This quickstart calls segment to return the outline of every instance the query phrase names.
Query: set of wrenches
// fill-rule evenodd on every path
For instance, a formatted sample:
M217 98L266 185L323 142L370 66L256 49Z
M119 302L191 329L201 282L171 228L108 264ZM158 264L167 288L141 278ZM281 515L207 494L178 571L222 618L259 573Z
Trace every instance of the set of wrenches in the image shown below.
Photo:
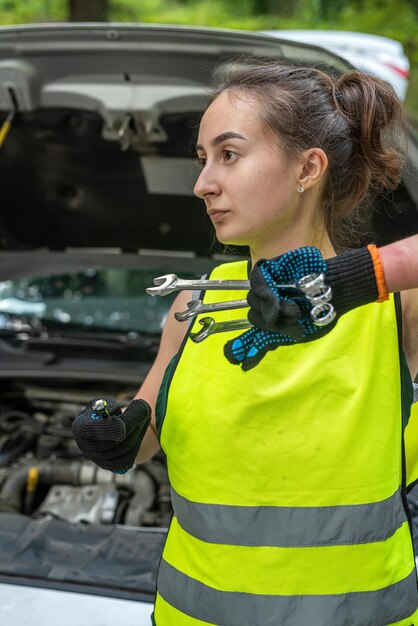
M305 276L293 284L276 284L277 288L295 291L306 297L312 306L310 316L314 324L321 326L325 326L331 323L335 318L336 313L331 303L332 291L330 287L325 284L325 277L322 272ZM154 286L146 289L147 294L154 296L162 296L183 290L199 291L204 290L250 290L250 280L211 280L207 279L191 280L184 280L173 274L167 274L153 279ZM249 307L246 299L239 299L206 304L200 299L196 299L189 302L185 311L175 313L176 320L180 322L189 321L202 314ZM252 325L247 318L217 322L210 315L199 319L202 329L198 332L190 334L190 338L197 344L215 333L251 329Z

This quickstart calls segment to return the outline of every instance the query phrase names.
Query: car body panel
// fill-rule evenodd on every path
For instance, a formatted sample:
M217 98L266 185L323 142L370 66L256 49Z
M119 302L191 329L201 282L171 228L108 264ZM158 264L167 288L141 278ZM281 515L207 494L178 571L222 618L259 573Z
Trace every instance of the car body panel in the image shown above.
M291 41L319 45L339 55L351 63L355 68L383 79L391 83L401 99L405 99L407 91L410 66L409 60L405 54L401 43L395 40L378 35L346 31L303 30L272 30L264 32L270 35Z
M72 592L66 592L7 584L0 584L0 624L18 626L48 626L54 624L61 626L117 626L151 626L152 604L146 603L94 596Z

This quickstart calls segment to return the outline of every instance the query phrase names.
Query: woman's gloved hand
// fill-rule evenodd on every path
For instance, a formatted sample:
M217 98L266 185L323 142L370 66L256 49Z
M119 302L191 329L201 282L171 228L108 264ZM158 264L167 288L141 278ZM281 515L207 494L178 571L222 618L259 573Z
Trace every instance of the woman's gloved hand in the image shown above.
M250 276L250 290L247 297L250 308L247 319L255 326L237 338L228 342L225 346L225 355L231 363L241 365L243 370L248 370L258 364L268 351L275 349L279 346L314 340L329 332L335 325L338 317L352 309L367 303L385 300L384 276L377 250L374 245L347 252L327 260L323 259L319 250L312 247L306 247L293 250L271 260L261 259L255 264ZM331 302L337 315L335 321L325 326L315 324L311 318L312 305L307 296L299 291L280 288L277 284L295 284L307 274L320 273L324 274L324 283L332 289ZM381 279L379 288L377 278L380 273Z
M111 396L91 400L83 411L75 419L72 426L73 436L82 454L104 469L117 473L124 473L132 467L143 439L151 420L151 407L143 400L132 400L122 413L122 405ZM105 408L101 411L94 408L101 399L105 402Z
M310 274L325 274L326 264L319 250L312 247L304 247L286 253L270 260L262 259L255 264L250 274L250 288L247 298L250 309L248 315L249 321L257 328L287 336L292 343L303 340L305 335L317 331L319 327L312 328L313 324L310 318L310 313L312 306L303 293L296 289L286 289L276 286L280 284L297 284L299 280Z

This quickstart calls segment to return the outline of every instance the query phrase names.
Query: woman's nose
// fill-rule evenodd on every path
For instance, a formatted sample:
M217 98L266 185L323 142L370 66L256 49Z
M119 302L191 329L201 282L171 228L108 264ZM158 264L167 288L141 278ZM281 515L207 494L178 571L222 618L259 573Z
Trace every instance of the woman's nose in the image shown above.
M209 170L207 167L203 168L195 184L194 189L194 194L198 197L202 199L209 195L218 195L220 192L220 187L219 183L214 175L213 171Z

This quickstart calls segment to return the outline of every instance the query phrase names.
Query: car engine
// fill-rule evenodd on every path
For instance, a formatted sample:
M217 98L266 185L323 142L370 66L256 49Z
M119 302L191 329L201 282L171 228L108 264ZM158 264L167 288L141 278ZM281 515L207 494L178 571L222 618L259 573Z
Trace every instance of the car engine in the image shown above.
M91 398L100 396L103 391L81 389L77 390L48 381L47 385L24 383L1 383L0 424L0 512L20 513L34 518L51 517L75 523L110 525L115 524L131 527L167 527L170 521L172 512L168 478L163 454L159 453L152 460L120 476L104 470L82 456L73 438L71 428L73 420ZM131 389L118 390L112 392L120 402L127 404L134 394Z

